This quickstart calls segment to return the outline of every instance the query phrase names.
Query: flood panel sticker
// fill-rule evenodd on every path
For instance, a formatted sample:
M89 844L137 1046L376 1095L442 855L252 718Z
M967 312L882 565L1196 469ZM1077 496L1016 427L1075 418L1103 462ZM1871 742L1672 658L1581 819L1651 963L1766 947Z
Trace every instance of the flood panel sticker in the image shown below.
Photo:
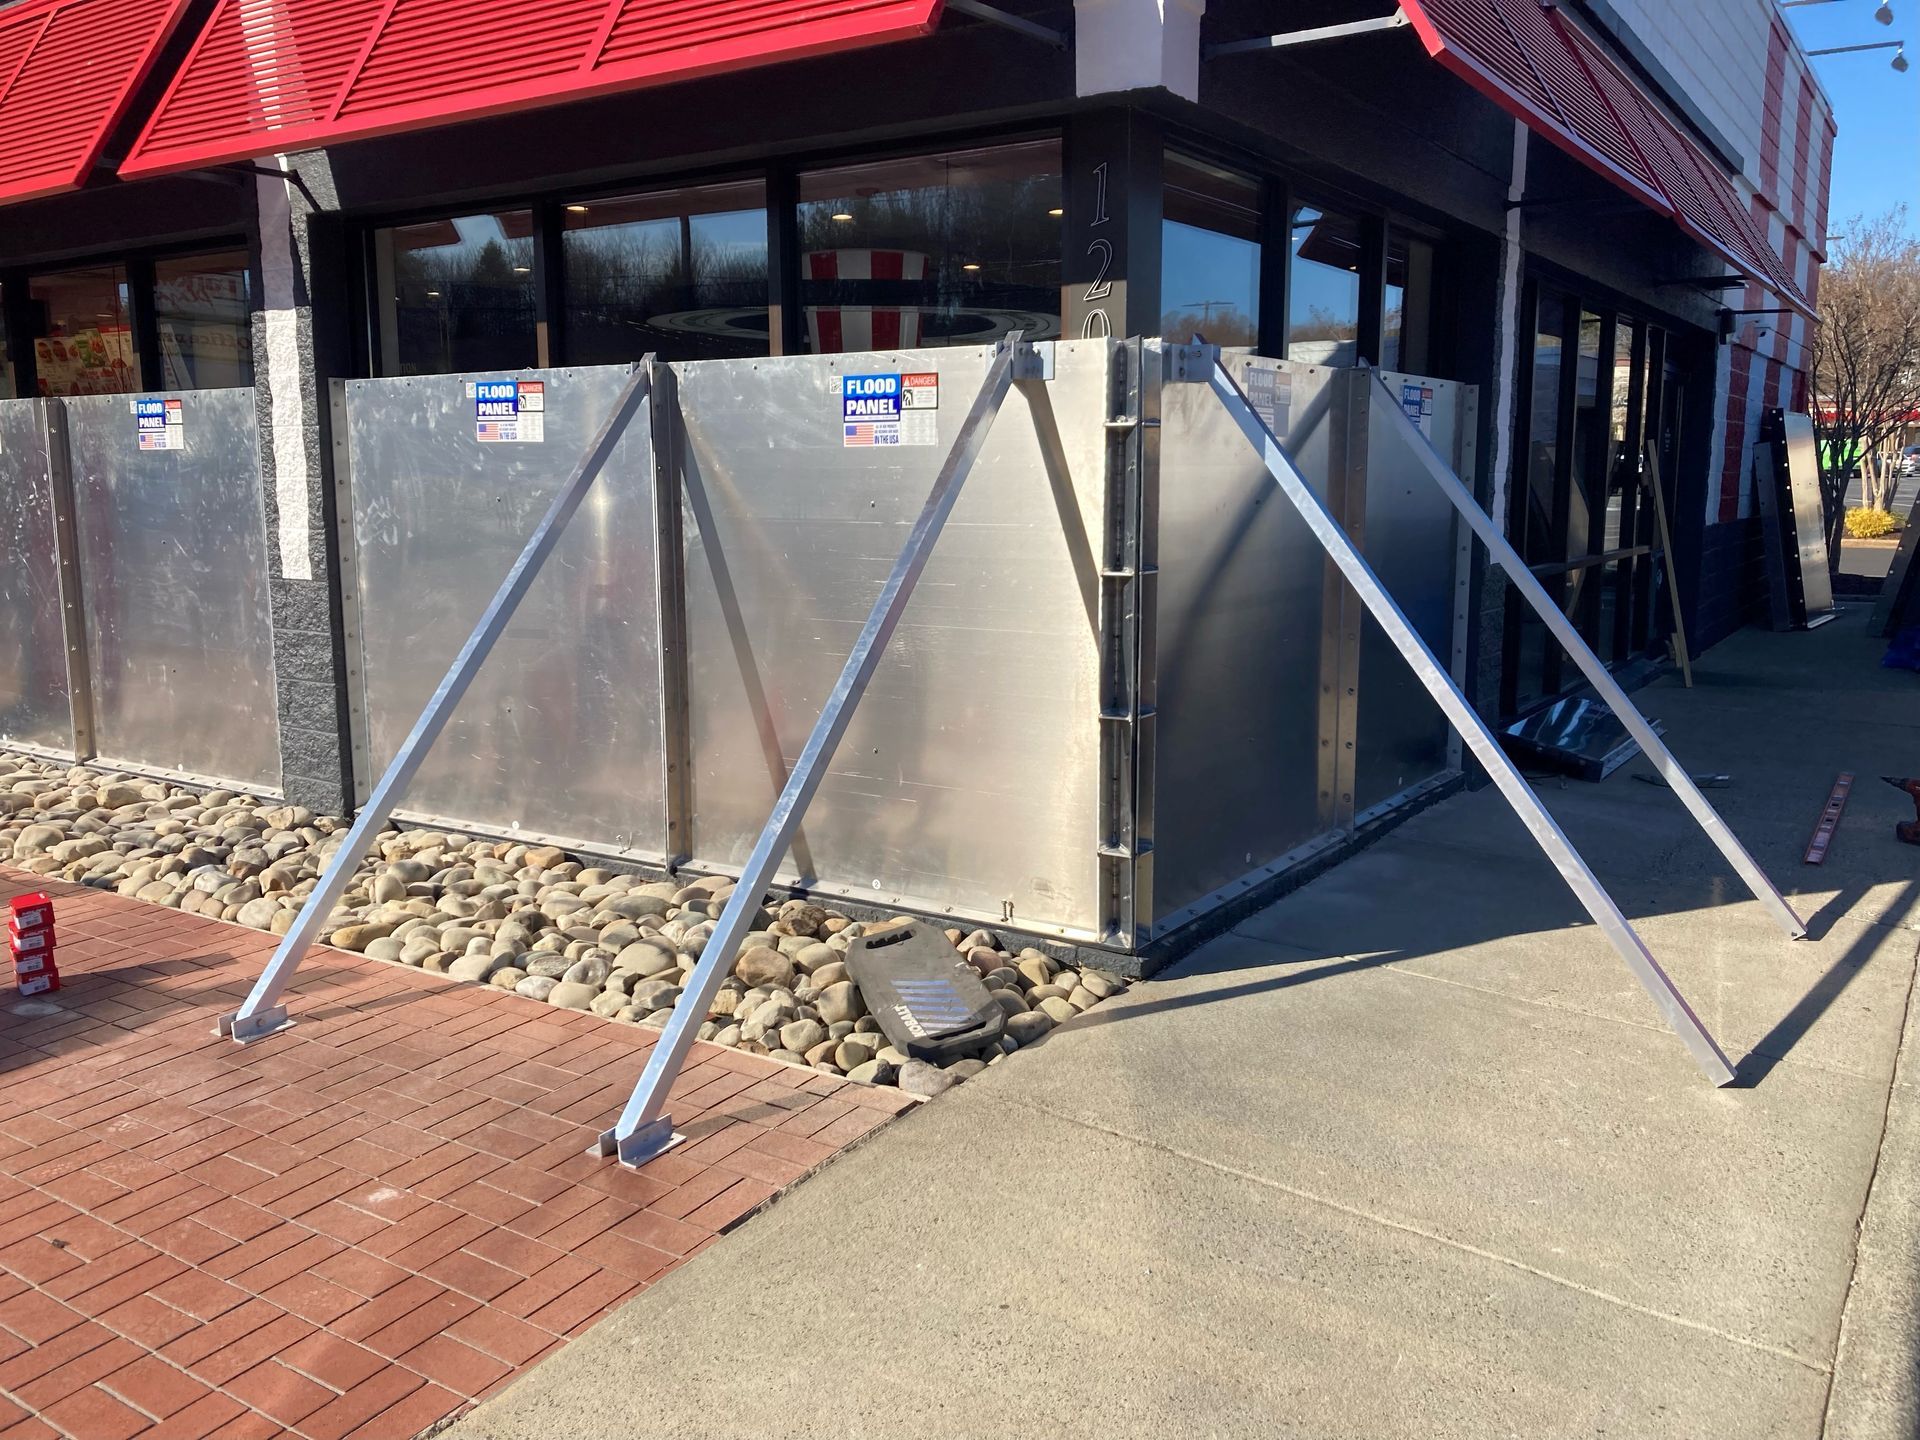
M933 446L938 440L939 375L930 373L843 375L840 390L843 448L890 446Z
M1433 387L1412 383L1402 383L1402 406L1407 415L1418 427L1426 438L1431 439L1433 434L1434 392Z
M468 387L475 404L475 439L481 443L542 443L544 439L544 382L515 380L484 380L471 383Z
M1292 375L1278 370L1255 367L1247 372L1247 397L1250 405L1276 438L1284 439L1290 427L1290 414L1292 398Z
M138 449L142 451L176 451L185 449L185 430L183 402L178 398L142 397L133 401Z

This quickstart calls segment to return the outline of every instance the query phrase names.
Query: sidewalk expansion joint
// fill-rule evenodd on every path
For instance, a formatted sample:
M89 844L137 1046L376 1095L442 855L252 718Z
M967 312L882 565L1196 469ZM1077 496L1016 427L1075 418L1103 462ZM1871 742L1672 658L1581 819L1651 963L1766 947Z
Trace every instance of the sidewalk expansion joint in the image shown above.
M1024 1101L993 1096L989 1102L1025 1109L1251 1183L1353 1218L1412 1236L1522 1272L1581 1295L1654 1319L1780 1359L1810 1372L1831 1378L1833 1368L1791 1349L1731 1333L1710 1324L1632 1301L1525 1262L1412 1224L1375 1213L1122 1130Z

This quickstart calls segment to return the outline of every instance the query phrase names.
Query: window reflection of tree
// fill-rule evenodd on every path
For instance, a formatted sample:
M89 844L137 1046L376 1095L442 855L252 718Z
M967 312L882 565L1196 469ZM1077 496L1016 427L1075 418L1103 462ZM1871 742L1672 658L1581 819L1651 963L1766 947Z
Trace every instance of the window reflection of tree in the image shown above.
M751 221L764 233L764 211L739 211L708 215L684 215L568 232L565 281L570 354L584 363L633 358L651 349L670 359L746 357L768 352L768 275L765 245L715 238L711 232L721 223Z
M393 259L401 374L513 368L532 363L535 310L532 277L533 247L531 238L488 238L485 242L397 249Z

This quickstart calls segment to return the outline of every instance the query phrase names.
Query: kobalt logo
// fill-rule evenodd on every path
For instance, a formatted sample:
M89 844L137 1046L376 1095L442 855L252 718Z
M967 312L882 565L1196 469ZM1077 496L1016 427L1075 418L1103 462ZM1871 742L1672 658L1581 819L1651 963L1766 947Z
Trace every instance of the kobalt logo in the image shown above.
M927 1032L906 1005L894 1005L894 1010L905 1026L915 1037L926 1038Z

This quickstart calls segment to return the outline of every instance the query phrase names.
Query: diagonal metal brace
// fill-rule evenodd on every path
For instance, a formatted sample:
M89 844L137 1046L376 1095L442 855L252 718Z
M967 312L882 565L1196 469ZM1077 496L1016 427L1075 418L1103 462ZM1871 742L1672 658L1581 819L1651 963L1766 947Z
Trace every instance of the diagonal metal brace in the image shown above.
M1606 668L1498 528L1395 400L1388 408L1407 432L1416 457L1525 599L1683 803L1704 832L1790 940L1805 938L1806 927ZM1656 502L1661 496L1656 456L1653 479ZM1391 393L1375 371L1375 382L1392 401ZM1659 513L1664 543L1665 523L1663 508ZM1671 566L1671 544L1665 546Z
M678 1142L665 1106L717 991L733 969L740 945L869 684L1015 378L1045 376L1050 352L1026 344L1018 331L1001 342L984 381L886 583L882 589L746 863L741 876L615 1127L600 1135L596 1153L615 1156L628 1167L645 1164Z
M572 517L618 447L643 404L650 404L653 355L640 362L617 398L610 415L534 531L429 702L374 789L296 919L239 1010L219 1017L218 1032L242 1043L262 1038L291 1023L279 998L345 892L360 861L405 794L419 768L561 538Z
M1313 492L1290 458L1216 357L1209 384L1295 510L1475 755L1565 881L1619 953L1713 1084L1723 1086L1735 1079L1733 1066L1500 746L1497 739L1392 598L1333 515Z

